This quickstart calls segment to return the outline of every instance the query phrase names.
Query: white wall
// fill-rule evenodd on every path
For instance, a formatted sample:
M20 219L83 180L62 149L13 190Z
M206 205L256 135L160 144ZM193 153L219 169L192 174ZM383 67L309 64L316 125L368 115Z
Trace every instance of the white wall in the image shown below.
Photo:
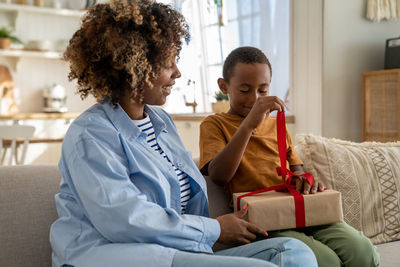
M293 44L292 51L292 71L291 92L293 96L293 100L292 107L294 111L295 117L294 133L312 133L320 136L322 132L322 59L323 21L323 0L292 0L292 16L293 14L292 33Z
M322 92L322 135L355 141L361 141L361 72L383 69L384 61L385 40L391 38L400 36L400 20L394 21L375 23L365 19L366 1L362 0L325 0L323 11L323 57Z

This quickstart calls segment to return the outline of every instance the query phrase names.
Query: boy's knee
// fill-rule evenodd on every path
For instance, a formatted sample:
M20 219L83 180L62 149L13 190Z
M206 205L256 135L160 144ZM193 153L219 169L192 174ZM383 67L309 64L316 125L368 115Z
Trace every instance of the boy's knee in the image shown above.
M351 254L346 254L346 258L342 258L343 263L347 266L359 266L374 267L380 265L380 257L378 252L375 246L371 243L369 239L360 233L356 238L352 238L351 242L348 242L345 249L352 252Z
M321 245L318 249L314 247L313 251L317 259L318 265L320 267L340 267L343 265L341 260L335 252L327 246L322 244Z

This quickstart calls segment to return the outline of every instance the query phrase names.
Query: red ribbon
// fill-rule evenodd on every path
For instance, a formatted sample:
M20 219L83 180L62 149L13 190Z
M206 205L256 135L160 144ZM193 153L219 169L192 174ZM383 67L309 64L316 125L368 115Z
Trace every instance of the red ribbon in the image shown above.
M278 175L282 177L283 184L275 186L265 188L250 192L237 197L237 208L238 212L241 209L240 206L241 199L245 197L258 194L264 192L276 190L277 191L282 191L287 190L291 193L294 198L295 208L296 224L296 228L305 227L305 212L304 199L303 195L296 190L296 185L291 184L292 178L293 176L300 177L305 177L312 187L314 182L314 178L311 173L306 173L299 175L295 174L286 168L287 157L286 142L286 134L285 117L284 112L277 112L277 137L278 149L280 158L281 166L276 168ZM288 176L288 179L285 178Z

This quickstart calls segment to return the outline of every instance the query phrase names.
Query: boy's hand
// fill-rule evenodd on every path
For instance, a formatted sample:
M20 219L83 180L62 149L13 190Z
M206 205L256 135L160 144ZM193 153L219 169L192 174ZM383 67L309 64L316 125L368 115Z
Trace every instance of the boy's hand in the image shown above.
M315 180L313 185L311 188L310 184L305 177L301 176L300 177L294 176L292 176L292 181L291 183L296 185L296 190L301 193L305 194L309 194L309 193L313 194L317 192L317 191L321 192L324 191L324 187L322 183L316 180ZM290 168L293 173L297 175L300 175L305 173L304 169L303 169L302 165L290 165Z
M317 191L320 192L324 191L324 187L323 184L315 180L313 186L310 186L310 184L305 177L302 176L298 177L295 176L291 178L294 179L296 186L296 190L301 193L306 194L310 194L308 193L315 194Z
M247 213L247 207L244 207L243 209L237 212L232 213L217 217L218 222L220 223L221 231L218 241L224 244L247 244L256 239L256 234L266 235L266 231L260 227L254 224L247 222L243 218Z
M283 101L277 97L275 96L259 96L244 121L251 129L255 129L256 128L268 117L271 112L275 110L280 111L285 111L285 105Z

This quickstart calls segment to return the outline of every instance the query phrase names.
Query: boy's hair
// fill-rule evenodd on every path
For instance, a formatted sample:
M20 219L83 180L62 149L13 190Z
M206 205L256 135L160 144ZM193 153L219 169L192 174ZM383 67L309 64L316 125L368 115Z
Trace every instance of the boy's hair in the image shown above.
M254 47L246 46L244 47L240 47L235 49L229 54L225 60L223 67L223 77L225 81L229 82L230 78L232 77L234 68L237 63L254 64L254 63L267 64L270 70L271 77L272 75L272 68L270 63L268 59L264 53L259 49Z
M98 4L89 9L84 17L80 28L72 37L64 54L64 59L68 62L70 67L69 80L77 79L78 87L77 91L84 100L90 93L99 101L106 101L115 106L126 92L131 98L143 102L143 89L152 86L151 81L157 77L159 70L163 67L168 67L179 53L182 45L182 36L188 42L190 38L187 24L184 18L180 13L169 6L150 0L111 0L110 3Z

